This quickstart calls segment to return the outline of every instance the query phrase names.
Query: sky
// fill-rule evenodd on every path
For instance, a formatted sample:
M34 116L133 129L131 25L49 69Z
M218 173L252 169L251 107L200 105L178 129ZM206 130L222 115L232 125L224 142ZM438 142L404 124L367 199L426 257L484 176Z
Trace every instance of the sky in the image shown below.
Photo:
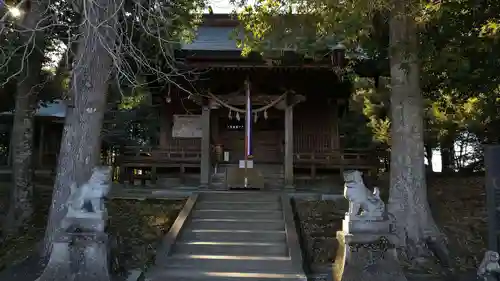
M231 13L233 9L233 7L229 2L229 0L210 0L209 3L210 6L212 6L213 12L218 14Z

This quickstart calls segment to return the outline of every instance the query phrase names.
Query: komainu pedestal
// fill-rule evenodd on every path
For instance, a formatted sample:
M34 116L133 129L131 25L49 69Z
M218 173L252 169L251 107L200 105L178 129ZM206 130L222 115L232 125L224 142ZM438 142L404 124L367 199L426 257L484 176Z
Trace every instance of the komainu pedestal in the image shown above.
M339 246L334 265L333 274L335 281L403 281L407 280L400 266L394 244L396 237L390 234L374 234L366 233L350 234L343 231L337 231L337 238Z
M365 187L362 177L362 171L345 171L344 176L345 182L344 195L349 202L349 210L344 219L341 231L336 232L339 246L333 270L334 281L407 281L399 263L395 246L397 238L394 234L394 223L389 217L385 209L385 204L380 198L378 187L372 192Z
M111 167L99 167L94 169L93 173L89 181L80 187L71 186L71 194L67 202L67 213L62 221L61 226L54 240L52 249L48 263L44 271L36 281L110 281L108 242L108 237L104 230L108 216L103 200L109 190L111 171Z

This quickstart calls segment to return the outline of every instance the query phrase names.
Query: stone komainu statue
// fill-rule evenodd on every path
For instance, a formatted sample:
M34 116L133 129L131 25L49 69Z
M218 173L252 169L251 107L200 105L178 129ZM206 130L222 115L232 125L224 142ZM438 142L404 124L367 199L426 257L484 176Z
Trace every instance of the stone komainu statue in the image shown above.
M499 274L500 272L500 267L499 263L500 257L499 253L494 251L486 251L485 255L479 267L477 273L478 278L479 276L479 280L483 280L487 281L492 280L498 280L492 276L496 275L494 274Z
M365 185L362 178L363 172L355 170L350 170L343 173L345 183L344 188L344 196L349 202L349 208L348 215L366 218L377 217L383 217L385 210L385 203L381 200L379 188L375 187L372 193ZM357 214L361 211L363 212L359 215Z
M71 191L67 204L68 211L66 217L87 217L93 214L99 214L105 212L105 209L103 199L106 196L110 189L111 173L112 168L107 166L94 167L91 177L88 182L84 184L79 188L74 184L70 187Z

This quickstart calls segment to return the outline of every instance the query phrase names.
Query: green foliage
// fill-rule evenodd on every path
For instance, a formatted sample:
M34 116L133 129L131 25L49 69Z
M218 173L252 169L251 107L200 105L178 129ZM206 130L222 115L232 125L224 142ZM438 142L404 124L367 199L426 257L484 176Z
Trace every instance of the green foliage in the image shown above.
M118 67L119 79L120 83L125 80L129 84L141 85L136 83L135 77L140 76L149 78L154 77L155 82L167 83L172 77L180 74L174 59L174 51L180 47L182 43L192 40L197 26L201 21L202 12L206 5L206 0L191 0L171 1L161 0L145 1L128 0L120 13L120 26L118 32L121 36L118 44L122 49L123 59Z
M360 136L367 135L368 131L371 137L371 141L377 144L386 144L390 143L390 122L387 114L389 102L387 83L386 85L385 80L383 84L379 83L379 88L376 89L373 80L368 78L355 77L354 81L355 89L352 97L353 101L351 109L358 114L364 116L365 124L358 124L358 128L354 131L360 131L362 126L364 133L360 133Z
M273 0L258 0L252 5L239 4L246 7L237 15L244 25L243 39L240 43L246 53L253 51L264 53L281 49L289 49L312 56L316 53L331 50L337 43L342 43L354 51L359 45L360 41L368 38L372 27L372 19L375 12L386 5L385 0L377 0L373 1L359 0L336 1L298 0L281 1Z
M118 108L121 110L130 110L140 105L144 99L145 97L142 95L136 95L132 96L126 96L122 98L122 102L119 104Z
M420 41L419 56L421 63L421 84L425 97L425 121L426 125L425 138L426 145L434 148L439 147L450 138L475 147L474 153L482 151L479 145L485 143L500 142L499 82L500 53L495 50L500 50L500 1L446 0L447 1L414 2L412 10L418 24ZM238 15L243 22L245 35L241 43L246 53L251 51L268 52L274 48L282 48L287 47L304 54L312 54L322 51L332 44L330 40L341 42L351 50L360 46L373 58L388 59L388 24L387 1L381 0L377 1L295 0L282 1L272 0L259 0L249 7L244 1L238 5L246 7ZM353 99L353 110L366 116L365 122L372 132L374 140L381 143L390 143L389 99L387 94L389 89L380 86L375 92L373 83L356 81L357 86ZM354 127L349 129L355 131Z
M104 119L104 124L102 134L103 141L112 146L131 145L142 145L147 144L154 145L158 134L159 118L157 109L152 104L152 97L153 93L141 77L138 77L139 84L144 84L143 88L132 85L124 86L119 86L115 84L110 87L108 95L108 104Z
M500 47L497 34L500 11L500 3L496 1L477 1L467 0L465 1L440 1L435 4L426 6L426 21L421 33L421 56L424 73L424 87L429 94L438 95L441 88L452 92L458 98L467 98L476 94L490 92L497 88L499 84L497 73L500 61L500 55L496 50Z
M483 37L497 37L500 31L500 22L498 21L488 20L481 28L481 30L480 35Z

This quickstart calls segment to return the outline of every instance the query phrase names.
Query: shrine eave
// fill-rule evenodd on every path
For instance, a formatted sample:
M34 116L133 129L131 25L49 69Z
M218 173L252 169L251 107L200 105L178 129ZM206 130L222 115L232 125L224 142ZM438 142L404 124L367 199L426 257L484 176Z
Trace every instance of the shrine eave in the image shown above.
M263 65L264 66L296 66L300 67L311 66L317 66L332 67L332 61L330 56L325 56L320 59L312 59L291 51L282 52L274 57L264 57L257 53L253 52L246 57L242 56L241 51L237 50L178 50L175 55L176 59L184 62L187 64L197 64L224 65L233 64L255 66Z
M335 68L342 67L330 60L326 60L317 61L290 54L288 57L276 59L263 59L259 54L251 54L247 57L242 57L240 52L232 51L207 51L185 52L176 53L177 60L183 67L200 69L221 70L229 71L244 70L249 71L263 69L267 69L275 71L302 71L313 70L334 71ZM385 61L380 61L363 58L351 58L344 61L343 65L351 62L356 73L363 77L368 77L387 76L389 71L388 63Z

